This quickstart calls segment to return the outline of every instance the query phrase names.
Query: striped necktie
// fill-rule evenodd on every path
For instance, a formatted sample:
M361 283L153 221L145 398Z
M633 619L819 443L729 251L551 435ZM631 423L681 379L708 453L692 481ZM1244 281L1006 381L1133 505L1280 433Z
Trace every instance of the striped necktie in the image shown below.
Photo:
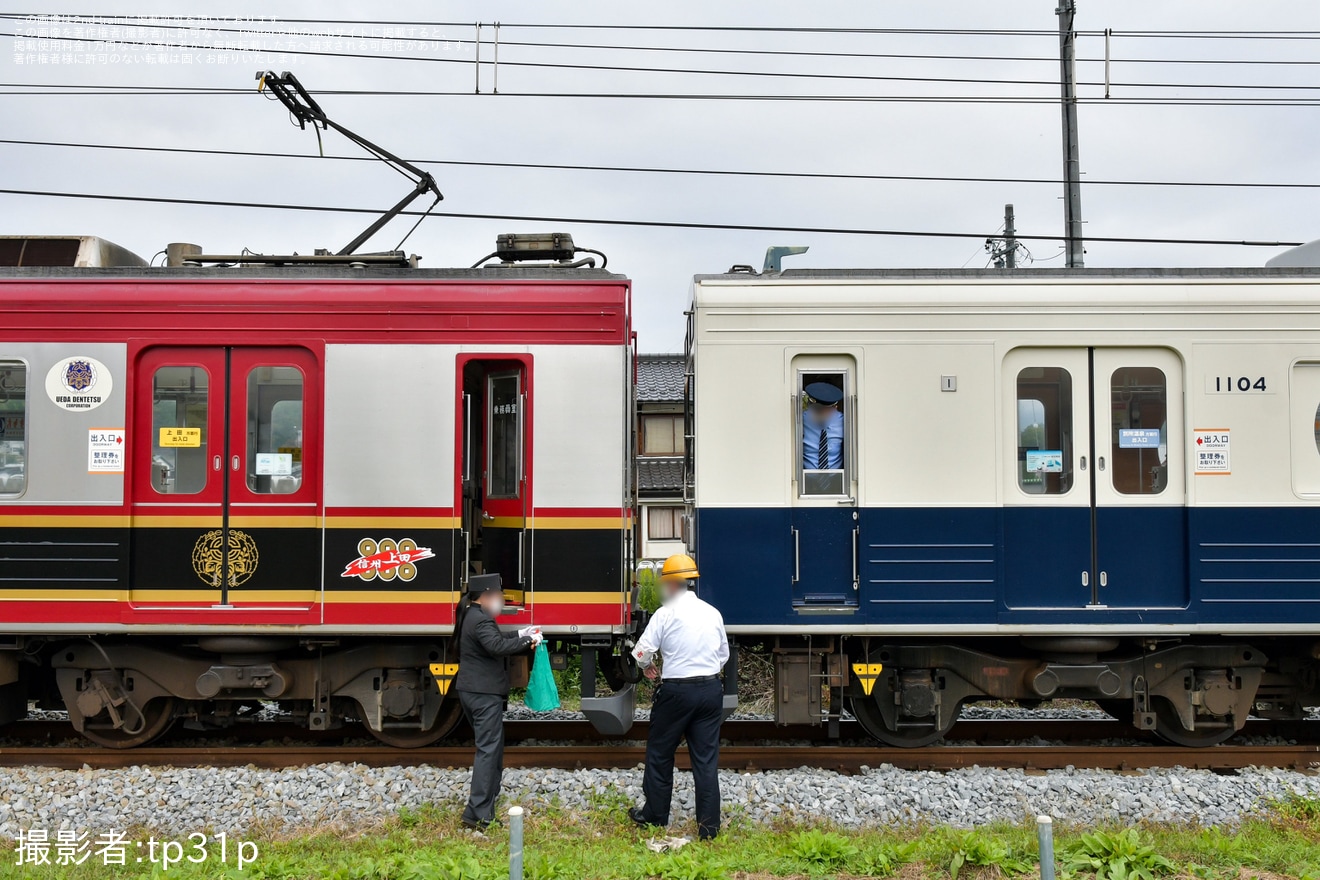
M821 470L829 469L829 447L827 430L822 426L819 434L817 464L817 468Z

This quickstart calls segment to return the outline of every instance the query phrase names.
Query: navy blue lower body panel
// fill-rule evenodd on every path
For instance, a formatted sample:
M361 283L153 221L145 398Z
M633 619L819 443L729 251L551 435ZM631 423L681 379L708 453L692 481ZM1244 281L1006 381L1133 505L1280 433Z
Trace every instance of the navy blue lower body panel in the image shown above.
M861 603L869 608L867 622L905 624L945 624L994 623L998 609L999 551L999 510L991 508L947 509L908 509L874 508L861 510Z
M1097 558L1107 583L1095 587L1101 607L1092 606L1092 587L1081 582L1091 563L1091 522L1088 508L867 508L835 510L815 508L827 517L803 519L800 509L786 508L699 508L696 513L696 550L701 571L700 592L735 626L836 626L843 632L862 626L930 627L933 635L958 626L1024 625L1055 626L1104 625L1291 624L1320 627L1320 508L1098 508L1096 524ZM858 578L855 611L845 608L851 586L854 561ZM795 526L800 529L796 553L793 536ZM854 554L852 528L859 530Z
M1282 623L1320 620L1320 507L1296 507L1288 508L1194 508L1189 510L1190 566L1193 593L1201 620L1219 623Z
M1089 573L1091 562L1091 511L1089 507L1010 507L1002 509L1004 562L1003 571L1003 601L1009 609L1082 608L1092 599L1092 587L1083 584L1083 572Z

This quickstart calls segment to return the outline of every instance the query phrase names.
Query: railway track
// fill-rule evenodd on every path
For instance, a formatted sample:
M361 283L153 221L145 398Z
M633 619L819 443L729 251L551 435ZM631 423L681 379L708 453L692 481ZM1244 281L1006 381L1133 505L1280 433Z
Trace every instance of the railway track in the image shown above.
M946 738L949 743L1006 744L1034 740L1070 743L1103 740L1129 740L1148 743L1161 742L1150 732L1138 731L1125 722L1110 720L1052 719L971 719L960 721ZM318 746L370 739L370 734L358 724L348 724L330 731L313 731L290 723L268 722L237 725L225 730L201 732L180 725L156 743L157 746L186 744L204 737L215 740L217 745L264 743L280 741ZM649 723L640 719L625 737L611 737L599 733L586 720L512 720L506 722L506 741L513 744L544 741L586 743L619 743L646 740ZM724 723L722 737L729 742L832 742L826 726L781 726L767 720L739 720ZM13 741L22 744L55 744L80 738L68 721L18 721L0 729L0 742ZM1320 718L1308 721L1282 722L1249 721L1241 736L1269 736L1320 744ZM843 720L839 726L837 742L869 741L869 737L855 721ZM466 736L461 727L456 738Z
M885 764L911 770L953 770L975 766L1045 770L1073 767L1124 771L1166 767L1219 770L1264 766L1320 772L1320 745L1227 745L1208 748L1059 745L1041 746L954 745L909 749L834 745L782 746L725 746L721 751L721 768L750 772L811 767L853 773ZM431 765L449 767L468 767L472 756L471 747L450 746L405 750L379 746L357 746L296 748L260 746L151 746L128 751L89 747L40 746L0 748L0 767L40 766L64 769L124 767L138 765L185 767L253 766L276 769L328 762L356 763L374 767ZM645 750L642 746L593 744L576 746L513 746L505 749L505 767L572 769L623 769L642 764ZM681 769L688 769L686 749L680 749L676 762Z
M1177 767L1228 771L1256 765L1320 772L1320 722L1269 727L1271 734L1291 738L1296 743L1259 745L1240 738L1222 746L1200 749L1161 745L1117 721L1063 720L971 720L958 723L947 744L915 749L897 749L853 741L865 738L853 722L842 724L840 741L829 741L823 728L785 728L761 721L727 722L724 731L728 744L721 751L721 767L748 772L813 767L852 773L884 764L915 770L950 770L974 766L1046 770L1070 767L1119 770ZM355 725L314 735L290 725L257 725L224 732L222 741L199 745L196 733L183 730L152 746L124 751L67 742L77 736L68 724L57 722L20 722L5 729L6 740L20 744L0 747L0 767L112 768L136 765L293 767L326 762L358 763L369 766L468 766L472 754L469 745L449 745L407 750L362 741L367 734ZM636 766L644 760L645 722L639 722L625 739L600 737L585 721L510 721L505 766L517 767L621 769ZM1247 737L1265 732L1264 724L1247 726ZM679 751L679 767L687 767L686 751ZM1107 744L1112 740L1131 741L1124 745Z

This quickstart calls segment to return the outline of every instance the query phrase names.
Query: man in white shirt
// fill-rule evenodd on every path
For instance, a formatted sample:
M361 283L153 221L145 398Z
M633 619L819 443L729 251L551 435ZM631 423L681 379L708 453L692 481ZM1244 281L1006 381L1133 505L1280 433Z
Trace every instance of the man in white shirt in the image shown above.
M640 826L665 826L669 823L675 752L682 738L687 739L696 792L695 806L699 837L704 840L714 839L720 828L720 798L718 776L719 735L723 717L723 686L719 676L730 654L721 613L690 590L699 575L693 558L680 554L666 559L660 577L663 605L654 614L632 654L649 679L662 678L652 704L643 787L645 805L629 809L629 818ZM657 653L663 658L663 674L652 664Z

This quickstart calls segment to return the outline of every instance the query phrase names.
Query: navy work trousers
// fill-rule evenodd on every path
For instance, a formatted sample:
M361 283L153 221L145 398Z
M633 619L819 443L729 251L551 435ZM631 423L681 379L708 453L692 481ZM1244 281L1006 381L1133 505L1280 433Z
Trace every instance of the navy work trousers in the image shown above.
M469 799L462 816L463 820L472 823L487 823L494 819L494 812L502 781L504 741L504 714L505 697L497 694L459 692L459 698L464 714L474 732L476 754L473 764Z
M656 694L651 713L643 787L646 802L641 812L644 819L652 824L664 826L669 823L672 794L675 752L681 740L686 736L695 784L695 807L699 837L706 840L715 837L720 827L720 796L718 774L719 738L723 715L723 684L717 679L697 682L673 681L663 682Z

